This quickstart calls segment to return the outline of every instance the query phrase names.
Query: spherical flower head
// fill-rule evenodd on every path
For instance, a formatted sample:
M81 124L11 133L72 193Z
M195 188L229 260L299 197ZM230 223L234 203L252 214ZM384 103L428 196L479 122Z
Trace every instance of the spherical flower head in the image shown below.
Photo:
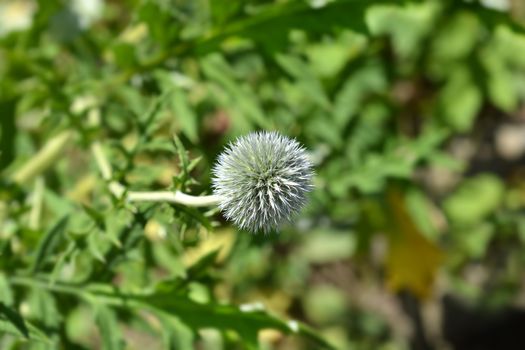
M238 139L229 145L225 151L219 155L218 160L213 170L213 176L212 183L215 195L220 197L219 207L227 219L234 222L237 226L253 233L262 232L267 233L278 228L281 223L289 220L300 211L306 202L308 192L312 190L313 167L307 156L305 149L295 140L286 137L276 132L263 132L251 133Z

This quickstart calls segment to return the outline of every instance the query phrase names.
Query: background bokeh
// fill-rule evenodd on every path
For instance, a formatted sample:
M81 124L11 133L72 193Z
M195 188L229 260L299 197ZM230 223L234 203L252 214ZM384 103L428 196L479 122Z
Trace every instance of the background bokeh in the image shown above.
M525 303L525 35L525 2L518 0L338 1L246 0L2 0L0 10L0 349L321 349L525 349ZM193 208L167 203L130 205L114 194L115 182L135 190L181 190L194 195L210 194L210 170L217 155L230 140L254 130L275 130L301 141L309 151L317 173L309 204L297 219L272 235L251 235L228 224L214 208ZM96 161L97 150L106 157L109 168Z

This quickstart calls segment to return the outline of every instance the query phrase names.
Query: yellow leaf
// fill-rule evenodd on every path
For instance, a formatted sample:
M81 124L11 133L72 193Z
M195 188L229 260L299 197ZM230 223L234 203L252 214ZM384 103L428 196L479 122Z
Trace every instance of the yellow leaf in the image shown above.
M430 294L436 272L442 262L444 255L440 248L433 242L427 239L420 231L407 210L402 193L398 189L392 188L388 192L388 203L392 220L392 225L389 232L389 248L387 256L387 287L394 291L408 290L420 298L425 298Z

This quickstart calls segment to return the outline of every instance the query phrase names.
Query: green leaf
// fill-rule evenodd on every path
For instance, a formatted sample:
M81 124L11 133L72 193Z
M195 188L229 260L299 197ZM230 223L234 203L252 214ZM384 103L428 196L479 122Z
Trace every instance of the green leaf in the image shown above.
M163 91L170 92L169 108L173 111L175 118L178 122L178 126L182 129L182 133L193 143L198 142L198 125L199 119L197 115L194 111L188 97L188 93L182 88L181 84L176 83L172 73L162 70L157 70L154 74Z
M29 338L29 331L24 320L17 312L10 308L9 308L0 302L0 326L3 331L20 335L26 338Z
M2 100L0 97L0 115L3 115L0 119L0 170L3 170L6 166L10 164L14 157L15 153L15 139L18 129L15 125L15 116L16 100L12 99L6 100ZM0 84L0 89L4 87Z
M96 305L96 322L100 332L102 343L102 349L107 350L117 350L125 348L125 343L122 336L115 313L114 311L107 307L102 305Z
M156 292L160 293L175 292L182 289L183 287L188 285L192 281L197 281L207 275L207 272L210 267L216 260L221 248L218 248L203 256L186 270L184 278L178 276L159 282L155 287Z
M366 17L367 23L372 33L377 35L382 34L387 34L391 35L394 46L399 55L403 57L407 57L411 56L419 50L422 41L433 26L434 19L440 8L439 2L425 2L416 4L412 3L405 6L383 5L385 6L375 6L371 8Z
M503 55L494 47L489 46L485 51L484 49L480 58L487 72L486 83L486 88L492 103L506 112L510 113L516 109L519 101L518 89L516 89L517 83L514 72L508 68Z
M148 34L159 44L163 47L168 47L173 40L177 37L181 27L166 6L162 6L161 4L154 1L148 1L141 3L143 4L138 10L138 18L148 26Z
M139 116L140 125L142 129L141 139L144 140L152 134L158 126L154 122L160 111L164 105L171 97L172 90L167 90L160 95L154 98L146 112Z
M494 235L494 226L489 223L483 222L471 227L457 229L454 233L454 237L458 242L461 248L469 258L476 259L482 258L487 250L491 239Z
M376 62L371 62L352 74L344 83L342 87L337 93L334 105L334 120L339 128L343 128L347 126L350 121L354 118L362 107L365 99L372 94L384 91L387 87L387 83L385 77L385 73L380 65Z
M436 67L431 67L441 74L446 74L450 68L450 64L453 64L459 60L466 59L474 49L478 40L479 32L482 25L479 18L473 13L467 12L460 12L451 17L446 26L441 26L436 34L435 38L431 43L432 57Z
M52 269L50 278L52 283L53 283L59 278L63 268L66 262L71 259L71 256L75 254L76 251L77 253L77 247L74 241L70 241L66 249L60 253L58 258Z
M334 38L335 41L323 41L316 43L312 43L306 47L306 54L310 63L312 71L322 79L329 79L338 77L340 74L344 74L343 70L347 64L363 54L367 47L368 41L366 36L352 31L347 31Z
M173 91L173 97L171 101L171 105L174 111L176 117L180 122L181 127L184 134L195 144L198 140L198 120L197 116L192 109L188 101L186 93L180 88L175 88Z
M393 2L388 0L380 1L347 0L327 2L322 8L314 8L305 2L296 2L292 1L272 4L264 7L254 15L231 23L225 28L210 38L199 43L197 49L199 53L209 52L215 50L219 44L229 37L238 36L250 39L262 45L269 51L277 51L287 47L289 43L289 35L292 30L303 30L310 33L326 33L339 28L347 28L359 32L368 32L364 21L366 11L372 4Z
M115 44L112 48L113 54L116 62L118 66L124 69L131 69L136 66L137 66L138 62L136 57L135 46L129 43L120 42Z
M346 301L344 292L335 287L326 285L321 285L319 286L315 286L307 291L303 300L305 312L309 319L319 324L325 324L331 322L338 322L344 314Z
M0 333L8 333L21 338L28 340L33 340L38 341L45 342L49 343L50 341L43 332L33 325L26 321L14 310L8 307L1 302L0 303Z
M46 290L41 288L36 287L31 289L28 300L30 315L30 319L37 321L42 325L50 329L54 329L57 328L61 320L61 315L58 310L54 296Z
M310 99L316 103L320 107L327 110L331 109L331 104L320 81L313 73L308 65L300 59L292 55L278 54L276 56L276 60L283 69L295 79L300 89L304 92L306 99Z
M12 307L14 303L14 297L6 277L4 273L0 273L0 300L7 306Z
M357 246L357 240L354 235L350 235L346 232L330 231L325 229L313 230L303 242L301 247L297 253L300 257L311 263L320 264L343 260L352 257L356 250Z
M194 220L203 226L209 231L213 230L212 229L212 225L210 219L207 217L196 208L183 205L179 205L174 203L170 205L177 210L177 211L185 214L188 219L190 218Z
M461 67L452 71L446 84L440 95L440 108L442 112L442 116L447 124L457 131L462 132L470 130L483 101L483 97L479 88L475 83L471 74L466 67Z
M176 185L179 185L175 188L180 189L186 185L186 181L188 181L189 177L188 169L189 165L189 160L187 152L183 144L179 138L175 133L173 136L173 143L178 156L179 161L179 165L181 172L180 174L176 176Z
M220 24L224 23L225 21L240 10L244 4L243 5L243 1L218 0L215 0L210 2L211 9L211 13L215 21Z
M333 347L308 327L295 321L287 322L271 315L258 304L239 307L228 305L212 303L198 303L191 300L186 294L167 292L140 294L131 294L119 289L112 285L103 284L78 286L62 283L51 286L45 280L25 279L19 278L18 282L22 284L33 285L37 284L54 290L60 293L75 295L81 299L99 304L127 309L131 308L135 310L148 310L162 317L175 317L196 331L200 329L212 327L223 331L234 330L241 336L246 344L257 348L257 333L263 329L276 329L288 334L295 334L304 336L314 342L320 347L332 349Z
M163 327L163 340L165 348L171 350L191 350L195 348L193 343L194 337L194 332L187 326L175 317L159 317Z
M460 225L462 226L475 224L480 222L499 207L503 198L504 190L504 186L499 178L490 174L482 174L464 181L454 194L453 194L446 199L444 204L445 212L454 225Z
M44 262L52 255L54 251L57 247L61 240L67 227L68 221L68 216L65 216L56 223L44 236L40 241L35 254L35 257L32 264L31 271L35 273L42 269Z
M202 59L201 64L203 70L208 78L218 83L228 95L228 99L227 108L240 112L241 116L248 119L255 124L264 128L268 128L269 124L256 96L249 86L241 84L234 79L232 70L224 58L218 54L212 54Z
M320 113L317 114L306 122L305 129L309 134L329 144L334 148L337 149L343 146L344 142L341 136L338 132L339 128L335 123L327 123L324 115Z

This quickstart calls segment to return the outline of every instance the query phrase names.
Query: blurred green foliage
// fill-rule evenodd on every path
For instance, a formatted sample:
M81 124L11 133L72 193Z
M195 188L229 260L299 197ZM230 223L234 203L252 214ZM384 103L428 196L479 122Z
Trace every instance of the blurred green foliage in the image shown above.
M397 293L409 293L428 305L439 305L439 296L455 293L476 304L497 308L518 303L523 290L525 227L524 141L525 51L524 9L520 1L468 1L452 0L404 1L136 0L114 1L92 0L9 0L0 3L0 347L4 349L193 349L313 349L334 347L344 349L409 349L412 320L400 307ZM197 209L175 204L126 204L108 188L114 180L133 190L174 189L197 195L210 193L210 169L218 152L232 139L256 129L277 130L306 144L316 168L315 190L303 214L276 236L251 236L226 224L216 209ZM111 179L104 180L91 148L100 143L112 167ZM439 332L440 325L430 322L430 332ZM489 7L489 3L504 5L504 10Z

